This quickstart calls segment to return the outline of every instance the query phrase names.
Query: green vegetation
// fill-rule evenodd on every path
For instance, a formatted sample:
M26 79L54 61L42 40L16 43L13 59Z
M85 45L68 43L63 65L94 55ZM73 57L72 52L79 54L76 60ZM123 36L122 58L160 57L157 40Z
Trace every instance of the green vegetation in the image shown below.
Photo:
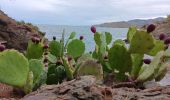
M95 44L95 50L91 53L85 53L85 45L82 35L79 40L75 38L76 33L74 32L71 33L69 38L65 40L65 33L63 30L62 38L58 41L54 36L52 41L47 44L43 44L44 42L42 40L35 36L30 40L28 46L27 51L25 55L15 50L5 50L5 48L1 43L0 46L0 82L8 84L19 88L27 93L37 89L43 84L58 84L64 82L62 81L71 80L79 76L88 75L93 75L99 80L105 79L105 76L109 74L114 74L115 77L113 79L118 82L124 82L129 81L134 82L143 83L147 81L155 79L156 81L160 81L164 76L167 70L167 62L170 57L170 48L166 48L170 43L169 37L164 39L164 35L160 35L160 40L156 40L151 34L155 26L152 25L147 28L147 30L137 30L136 27L130 27L127 35L127 39L129 43L128 47L123 40L119 39L112 43L112 35L108 32L101 33L97 32L96 28L92 25L91 31L95 34L92 34L94 38ZM148 54L154 58L152 60L148 59L144 59L144 55Z

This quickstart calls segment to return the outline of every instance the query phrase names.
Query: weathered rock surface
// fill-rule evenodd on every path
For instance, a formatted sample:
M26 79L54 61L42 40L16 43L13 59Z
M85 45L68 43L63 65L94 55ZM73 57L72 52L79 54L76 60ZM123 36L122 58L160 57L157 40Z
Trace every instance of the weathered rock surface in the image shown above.
M7 16L4 12L0 10L0 43L5 43L7 48L11 49L12 48L16 49L21 51L26 50L28 41L31 37L33 34L37 34L41 36L41 32L40 32L36 29L35 28L35 27L30 24L31 25L27 24L23 24L19 23L13 19Z
M96 82L95 77L91 76L84 76L79 79L77 79L67 82L63 83L59 85L50 85L42 86L40 89L25 96L22 100L170 100L170 87L166 86L167 87L156 87L148 89L143 90L131 88L124 87L120 88L114 88L112 89L108 87L104 86L97 85Z

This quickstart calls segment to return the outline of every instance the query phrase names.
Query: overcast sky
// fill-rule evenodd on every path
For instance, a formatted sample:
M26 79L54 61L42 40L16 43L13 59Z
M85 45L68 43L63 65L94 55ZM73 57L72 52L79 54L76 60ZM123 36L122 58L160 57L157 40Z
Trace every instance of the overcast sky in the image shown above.
M165 16L170 13L170 0L0 0L0 8L7 14L15 19L19 20L23 20L27 22L31 22L37 24L47 24L68 25L89 25L101 23L105 22L116 21L128 20L138 18L152 18L156 17Z

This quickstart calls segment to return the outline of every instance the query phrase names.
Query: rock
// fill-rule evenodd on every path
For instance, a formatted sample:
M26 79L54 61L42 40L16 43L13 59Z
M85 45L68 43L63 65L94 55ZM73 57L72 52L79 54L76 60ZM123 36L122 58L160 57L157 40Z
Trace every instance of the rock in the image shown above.
M142 89L129 88L125 87L117 88L112 88L105 86L96 84L96 80L94 76L82 76L78 79L75 79L71 81L65 82L59 85L45 85L43 86L39 89L38 90L27 95L23 98L20 100L169 100L170 94L170 88L169 86L161 87L155 87L147 89L141 90Z
M3 42L3 43L5 42L7 48L10 49L16 49L20 51L22 51L26 50L28 41L32 36L32 35L37 34L41 37L43 36L43 33L39 31L38 32L38 28L30 24L22 23L20 23L9 17L2 11L0 9L0 43Z

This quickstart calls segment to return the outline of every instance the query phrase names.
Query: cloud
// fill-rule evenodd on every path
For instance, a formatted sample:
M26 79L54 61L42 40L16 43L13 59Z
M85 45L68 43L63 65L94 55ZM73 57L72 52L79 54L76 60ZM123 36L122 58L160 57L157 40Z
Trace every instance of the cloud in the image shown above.
M86 25L100 23L112 21L131 20L129 19L140 18L149 18L161 16L165 16L170 13L169 8L170 10L170 0L118 0L1 0L0 2L0 6L3 11L4 11L10 16L18 20L23 20L39 24L57 24L78 25Z

